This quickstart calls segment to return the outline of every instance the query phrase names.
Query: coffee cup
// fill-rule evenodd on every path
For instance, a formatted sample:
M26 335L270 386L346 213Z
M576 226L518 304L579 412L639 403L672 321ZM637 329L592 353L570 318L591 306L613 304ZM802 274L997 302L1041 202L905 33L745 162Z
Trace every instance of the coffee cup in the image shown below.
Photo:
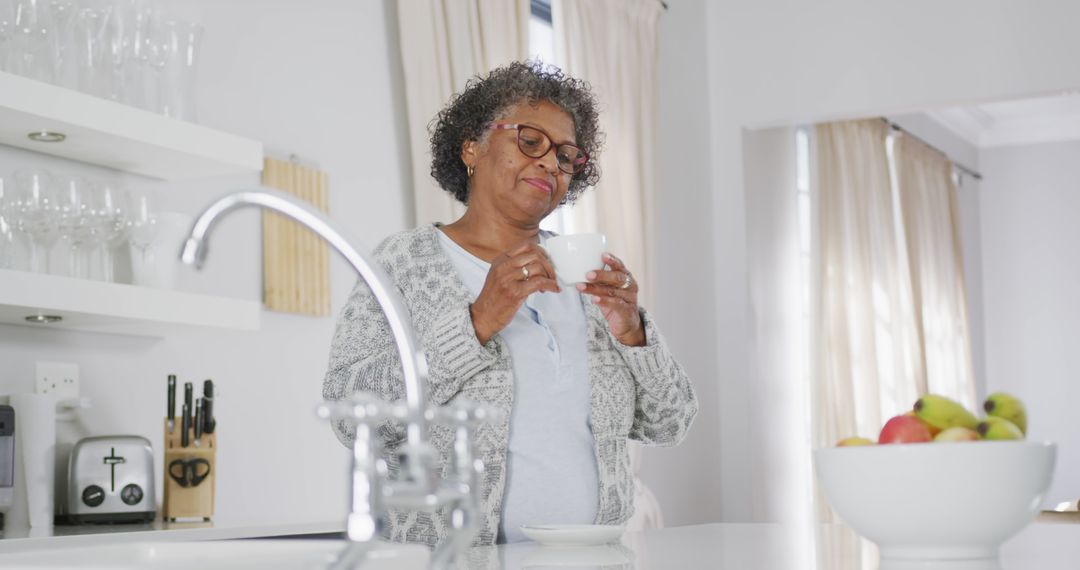
M543 245L554 267L559 281L563 284L568 286L587 281L586 276L588 272L601 269L605 266L601 256L606 250L606 236L598 232L557 236L547 239Z

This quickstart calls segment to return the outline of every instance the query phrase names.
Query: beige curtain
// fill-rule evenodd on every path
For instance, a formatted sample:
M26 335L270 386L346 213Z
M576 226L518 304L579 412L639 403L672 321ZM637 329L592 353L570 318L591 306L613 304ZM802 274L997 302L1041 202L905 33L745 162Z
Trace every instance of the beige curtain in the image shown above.
M976 401L961 247L957 192L952 173L952 164L946 156L914 138L900 134L894 137L894 159L911 275L915 318L923 352L927 391L952 397L972 410L976 410Z
M413 178L415 224L437 221L450 222L463 215L465 208L437 185L430 175L431 159L427 126L455 92L459 92L470 78L512 61L526 59L528 52L528 25L530 9L528 0L398 0L397 5Z
M882 120L865 120L816 125L814 133L814 188L817 194L818 257L813 286L817 304L812 310L812 333L814 377L811 390L813 448L830 446L843 437L858 435L875 439L884 421L910 407L924 386L921 350L916 332L904 241L899 226L899 209L894 198L886 146L888 127ZM818 562L832 568L838 559L849 561L837 570L860 568L858 560L871 565L878 555L875 546L850 533L831 534L818 531L816 535ZM818 486L814 495L820 521L836 520Z
M662 7L658 0L554 0L552 4L553 26L556 39L556 57L566 72L590 83L600 99L602 108L601 124L606 134L606 144L600 159L601 181L573 211L573 226L580 231L595 228L607 235L610 249L624 260L638 279L642 304L647 307L653 305L654 262L655 122L658 25Z
M815 130L816 188L818 199L819 265L816 275L817 314L814 325L816 378L813 391L814 447L834 445L838 439L856 434L875 439L886 419L909 409L926 387L921 346L914 316L910 275L897 205L892 190L886 146L887 125L878 119L817 125Z
M876 119L817 125L815 129L815 185L818 202L818 261L814 282L816 306L813 312L815 375L812 391L814 447L831 446L840 438L853 435L875 438L885 420L910 408L919 395L929 392L950 396L974 410L975 399L956 196L949 159L917 140L899 134L890 138L886 122ZM819 562L840 552L840 559L874 562L877 548L849 532L818 535ZM829 521L834 518L819 490L815 495L821 519ZM849 554L857 549L861 554L853 559Z
M571 224L577 232L598 231L606 233L609 249L624 260L639 282L639 300L643 306L652 307L655 265L654 252L655 117L658 26L662 8L659 0L552 0L553 25L556 41L556 59L567 73L590 82L601 103L601 124L606 136L606 144L600 158L601 182L587 193L571 211ZM630 531L663 527L662 510L653 493L636 477L643 459L641 447L631 444L630 452L636 487L635 514L628 524Z

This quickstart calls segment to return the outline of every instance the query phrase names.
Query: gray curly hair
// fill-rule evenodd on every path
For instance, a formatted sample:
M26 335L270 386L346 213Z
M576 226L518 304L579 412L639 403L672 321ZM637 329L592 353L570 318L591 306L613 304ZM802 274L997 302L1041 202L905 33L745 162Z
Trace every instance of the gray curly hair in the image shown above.
M463 91L455 95L429 126L432 157L431 174L441 187L462 203L469 204L469 178L461 157L462 145L469 140L482 141L490 123L503 117L516 105L524 101L534 104L541 101L551 102L567 112L573 121L577 146L589 154L589 161L583 170L572 176L563 204L572 204L586 188L597 183L600 175L597 159L603 143L603 135L599 129L599 114L597 100L586 82L567 76L557 68L544 65L538 61L512 62L493 70L485 76L476 76L468 81Z

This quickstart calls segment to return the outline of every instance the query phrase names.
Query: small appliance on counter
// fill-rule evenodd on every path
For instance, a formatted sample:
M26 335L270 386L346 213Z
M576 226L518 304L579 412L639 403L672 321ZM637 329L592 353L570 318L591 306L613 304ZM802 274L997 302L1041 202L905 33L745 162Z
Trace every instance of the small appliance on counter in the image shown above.
M150 442L143 436L90 436L79 441L72 449L68 466L68 489L66 499L61 505L61 517L73 523L149 522L155 517L155 491L154 458Z
M14 434L15 424L15 411L10 405L0 405L0 514L5 513L12 507L14 498L15 452Z

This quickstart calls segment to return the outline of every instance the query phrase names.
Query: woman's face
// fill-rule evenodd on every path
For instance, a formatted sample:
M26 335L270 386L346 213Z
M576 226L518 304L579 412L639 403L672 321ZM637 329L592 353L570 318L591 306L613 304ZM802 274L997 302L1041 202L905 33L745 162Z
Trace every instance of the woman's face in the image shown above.
M530 126L546 133L553 143L551 150L539 158L531 158L519 150L517 129L489 129L484 145L470 140L463 145L462 159L466 165L473 165L475 169L471 182L469 208L479 207L487 214L491 209L512 220L532 224L538 223L558 206L567 192L571 176L558 168L555 147L561 144L576 144L573 122L570 115L554 104L547 101L541 101L534 105L520 103L505 117L494 122L499 125L516 124Z

